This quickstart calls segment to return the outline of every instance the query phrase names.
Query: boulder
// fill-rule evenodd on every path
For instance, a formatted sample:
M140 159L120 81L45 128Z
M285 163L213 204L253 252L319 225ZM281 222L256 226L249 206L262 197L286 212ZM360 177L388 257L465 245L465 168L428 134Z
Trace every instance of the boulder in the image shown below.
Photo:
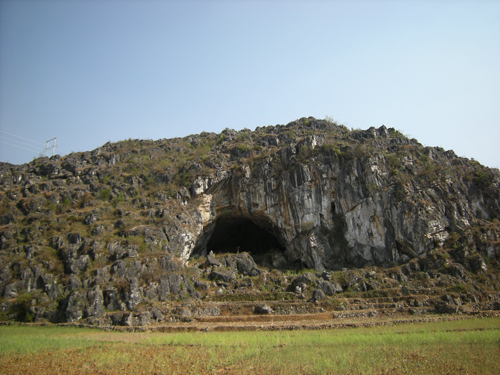
M310 285L316 285L317 281L317 278L310 272L305 272L304 274L300 275L294 279L291 283L291 287L294 288L297 286L301 286L302 287L302 291L304 291L303 285L307 286Z
M336 294L334 293L339 293L343 291L342 287L337 283L336 282L328 281L324 281L324 280L319 282L319 286L322 291L325 293L323 294L330 296Z
M209 276L211 280L221 280L228 283L232 281L236 280L236 275L231 271L225 269L217 268L213 268Z
M164 316L158 307L154 306L153 306L149 312L150 313L151 319L156 320L154 321L159 322L163 321L164 317Z
M316 289L315 291L314 289L312 296L312 302L319 301L325 298L325 294L322 289Z
M231 256L236 261L238 272L244 275L251 276L259 276L261 273L252 257L247 253L242 253Z
M215 257L213 251L209 251L211 252L207 255L207 260L206 262L208 266L212 266L221 267L222 265Z
M254 306L254 308L253 310L255 314L261 314L265 315L266 314L270 314L274 312L267 304L263 304L265 305L260 305Z

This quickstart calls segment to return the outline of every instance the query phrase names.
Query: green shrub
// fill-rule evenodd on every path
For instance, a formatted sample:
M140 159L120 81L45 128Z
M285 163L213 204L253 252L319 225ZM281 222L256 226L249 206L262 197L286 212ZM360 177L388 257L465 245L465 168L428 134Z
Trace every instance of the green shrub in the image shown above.
M469 285L463 284L456 284L458 285L454 285L447 288L447 291L451 293L466 294L468 294L469 293L471 288Z
M70 198L69 197L65 197L62 202L63 207L64 206L68 206L72 204L70 203L72 203Z
M194 180L194 175L193 171L185 171L177 174L177 182L180 187L183 186L189 189L191 188L192 183Z
M408 139L409 137L405 135L398 130L393 129L390 134L390 137L393 138L403 138Z
M120 193L112 199L112 205L115 207L124 202L125 202L125 198L123 193Z
M58 205L54 203L49 203L48 205L48 209L53 212L56 213L58 212ZM0 215L2 214L0 209Z
M366 183L366 188L368 191L368 195L372 196L373 195L377 193L379 189L377 185L374 183L368 183L367 185Z
M143 180L146 186L151 186L157 183L157 181L154 175L150 174L151 175L144 176Z
M99 195L100 199L104 201L108 201L110 199L111 195L111 190L107 188L106 188L99 190Z
M34 318L34 314L30 313L31 302L34 298L34 294L32 292L28 293L26 292L18 297L16 302L11 310L16 314L16 320L21 321L29 322L33 322Z
M311 149L308 146L304 145L299 149L298 156L299 160L304 161L309 157L311 153Z
M104 174L104 176L100 178L100 182L103 184L107 184L109 182L110 178L110 176L106 174L105 176Z
M493 182L493 178L492 178L491 174L486 171L478 171L474 173L473 180L476 185L481 189L486 189L491 186Z
M386 156L386 163L388 168L392 175L397 175L399 171L402 167L401 161L396 153L392 153Z
M327 115L326 117L325 115L325 120L330 123L336 125L338 125L337 121L332 117Z
M249 150L249 146L245 144L241 145L238 148L239 152L242 153L243 153Z
M216 143L217 145L218 143L218 145L223 143L227 138L228 137L224 134L221 134L218 139Z

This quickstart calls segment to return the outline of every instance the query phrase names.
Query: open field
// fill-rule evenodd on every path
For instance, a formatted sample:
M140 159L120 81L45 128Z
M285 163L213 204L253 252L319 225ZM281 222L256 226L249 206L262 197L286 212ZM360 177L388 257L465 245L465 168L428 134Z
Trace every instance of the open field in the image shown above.
M464 320L343 329L273 331L159 333L155 332L108 332L101 330L70 327L0 325L0 374L213 374L418 374L500 374L500 318L481 318Z

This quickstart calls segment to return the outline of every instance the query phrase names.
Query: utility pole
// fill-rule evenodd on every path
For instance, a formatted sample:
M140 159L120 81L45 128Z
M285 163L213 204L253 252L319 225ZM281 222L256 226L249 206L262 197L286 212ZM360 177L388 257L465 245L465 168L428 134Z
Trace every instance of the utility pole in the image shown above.
M57 137L51 139L47 141L46 142L46 147L44 150L44 156L47 156L47 151L50 149L52 149L52 153L51 156L53 156L55 154L56 144ZM52 145L49 144L52 142Z

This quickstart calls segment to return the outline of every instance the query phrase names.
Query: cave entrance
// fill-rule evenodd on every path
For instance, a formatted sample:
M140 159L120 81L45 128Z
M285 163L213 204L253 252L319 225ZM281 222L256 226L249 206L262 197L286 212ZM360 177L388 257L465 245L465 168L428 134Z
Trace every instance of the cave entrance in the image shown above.
M230 253L248 252L259 266L274 268L277 267L278 263L286 261L284 256L285 248L281 243L267 223L261 223L257 224L250 219L242 217L221 217L216 220L215 225L210 226L200 238L193 252L193 256L205 255L211 251L215 254Z

